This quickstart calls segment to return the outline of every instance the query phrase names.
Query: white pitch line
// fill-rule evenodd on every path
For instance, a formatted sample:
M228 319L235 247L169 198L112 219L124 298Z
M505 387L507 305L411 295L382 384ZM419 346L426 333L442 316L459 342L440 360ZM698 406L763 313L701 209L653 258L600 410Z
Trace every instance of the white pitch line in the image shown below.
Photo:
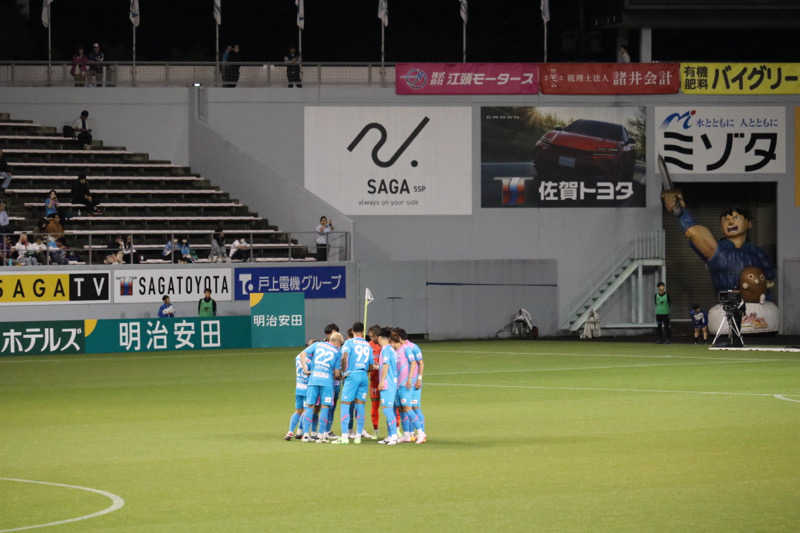
M781 394L774 394L773 397L780 400L785 401L797 403L800 403L800 400L796 399L793 399Z
M118 510L125 505L124 499L119 496L109 492L88 487L58 483L14 478L0 477L0 481L6 481L35 484L59 487L80 490L101 495L111 500L112 504L108 507L97 512L73 518L40 524L0 530L0 533L6 533L34 529L59 525L81 521L101 516Z
M648 393L681 394L708 395L758 397L776 397L771 393L759 393L716 391L698 391L686 390L652 389L614 388L596 387L568 387L546 386L522 385L506 385L472 384L446 383L426 382L426 386L464 387L473 388L490 388L509 389L532 390L550 390L565 391L588 392L609 392L632 393Z
M539 356L558 356L584 358L595 357L610 358L608 357L627 358L658 359L685 359L719 361L793 361L789 359L736 358L691 356L675 355L666 354L662 355L636 354L604 353L580 354L564 352L519 352L464 350L451 350L432 348L426 348L422 353L432 352L445 353L493 355L516 355Z
M640 363L642 364L624 365L617 365L595 366L571 367L545 368L476 371L427 372L426 371L425 376L467 375L499 374L510 373L529 373L552 372L593 370L643 368L656 367L675 367L698 366L708 366L710 363L680 363L676 364ZM759 363L763 360L753 361L740 361L720 361L718 365L742 363Z

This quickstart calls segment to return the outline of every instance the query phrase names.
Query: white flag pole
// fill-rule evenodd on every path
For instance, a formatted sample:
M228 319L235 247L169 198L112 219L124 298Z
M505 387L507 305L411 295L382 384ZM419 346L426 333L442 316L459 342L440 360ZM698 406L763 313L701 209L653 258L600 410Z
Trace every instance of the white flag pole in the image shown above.
M219 86L220 76L220 58L219 37L221 21L221 0L213 0L213 14L215 21L215 85Z
M540 7L542 19L544 23L543 39L544 43L543 45L544 51L544 62L546 63L548 59L547 35L548 25L550 19L549 0L541 0Z
M462 25L462 51L463 49L462 63L466 63L467 51L467 23L465 20Z
M48 84L50 84L52 68L52 12L51 10L52 6L52 2L48 2L47 11L48 9L47 19L48 17Z
M459 0L460 8L459 10L462 21L462 63L466 63L467 53L467 34L468 12L468 0Z
M132 83L135 87L136 83L136 25L132 24L133 33L132 44Z
M216 28L215 49L215 85L219 86L220 70L220 59L219 36L219 24L215 24Z

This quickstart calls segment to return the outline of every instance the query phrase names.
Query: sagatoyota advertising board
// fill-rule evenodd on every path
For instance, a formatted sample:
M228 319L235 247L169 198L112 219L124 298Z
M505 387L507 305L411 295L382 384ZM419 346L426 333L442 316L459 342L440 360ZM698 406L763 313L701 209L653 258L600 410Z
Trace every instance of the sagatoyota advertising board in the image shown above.
M101 271L40 271L23 270L0 272L0 305L13 305L89 303L110 303L110 273Z
M305 111L305 188L347 215L469 215L472 209L471 180L471 109L467 107L367 107L320 107L306 106Z
M503 107L482 107L481 142L481 206L512 208L540 207L645 207L646 139L646 112L644 107Z
M183 270L174 270L164 269L150 270L146 269L136 270L115 270L114 275L114 303L152 303L161 302L163 296L168 294L173 302L183 302L196 301L203 297L206 288L210 289L214 299L218 301L230 301L233 297L232 268L195 268Z
M535 63L398 63L396 67L396 94L537 94L539 89L539 66Z
M783 174L786 169L786 111L784 107L749 106L703 107L678 105L655 108L655 144L657 153L663 156L671 173L680 174Z

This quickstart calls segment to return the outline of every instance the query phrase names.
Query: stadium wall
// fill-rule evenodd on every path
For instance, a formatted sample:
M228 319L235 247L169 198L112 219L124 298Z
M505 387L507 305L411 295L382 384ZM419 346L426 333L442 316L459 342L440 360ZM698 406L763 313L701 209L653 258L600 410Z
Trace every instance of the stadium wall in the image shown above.
M791 96L748 97L671 95L667 96L422 96L408 97L395 95L394 88L341 87L319 87L300 89L204 89L203 122L197 118L197 102L192 102L193 89L142 89L0 88L0 108L22 118L33 118L54 126L73 117L85 106L94 113L99 138L138 151L148 151L155 157L186 162L244 200L279 226L294 230L312 229L321 214L331 215L340 229L353 220L355 260L362 262L489 260L499 258L555 260L559 284L557 312L560 323L591 286L591 274L600 260L638 233L660 229L662 217L659 195L661 182L654 169L654 142L647 143L647 205L643 208L595 208L502 210L480 207L480 105L571 106L648 106L648 137L653 140L654 106L779 105L786 107L786 147L790 155L795 144L795 132L791 127L795 101ZM472 216L343 216L304 188L304 107L330 105L404 106L408 105L473 106L472 194L473 212ZM681 177L675 179L725 183L731 181L777 182L778 267L787 259L800 257L800 239L796 238L800 220L800 209L794 206L794 158L788 156L785 175L741 175L723 174ZM606 305L602 320L617 321L628 305L622 296ZM785 321L783 333L800 333L796 321ZM237 158L246 162L239 166L218 163ZM788 283L781 283L779 300L784 297Z

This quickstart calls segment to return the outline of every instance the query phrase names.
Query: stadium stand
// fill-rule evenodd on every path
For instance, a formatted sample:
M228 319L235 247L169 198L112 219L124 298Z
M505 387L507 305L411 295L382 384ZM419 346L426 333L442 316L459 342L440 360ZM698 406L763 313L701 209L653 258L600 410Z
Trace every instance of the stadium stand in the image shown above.
M229 245L235 239L244 237L251 246L251 261L315 260L304 245L300 244L242 203L210 183L206 178L192 174L190 168L167 161L151 161L148 154L132 152L120 147L106 147L97 139L86 150L77 139L61 136L54 127L48 127L32 121L12 119L7 113L0 113L0 147L14 177L5 193L9 214L17 233L34 231L44 212L44 199L53 188L60 197L59 207L65 218L65 235L71 249L77 253L81 263L101 263L109 251L108 242L119 236L132 236L137 258L149 263L170 262L161 255L167 239L187 236L202 262L208 253L212 233L219 227L223 228ZM92 214L70 200L71 188L79 174L85 174L95 200L103 210L102 214Z

